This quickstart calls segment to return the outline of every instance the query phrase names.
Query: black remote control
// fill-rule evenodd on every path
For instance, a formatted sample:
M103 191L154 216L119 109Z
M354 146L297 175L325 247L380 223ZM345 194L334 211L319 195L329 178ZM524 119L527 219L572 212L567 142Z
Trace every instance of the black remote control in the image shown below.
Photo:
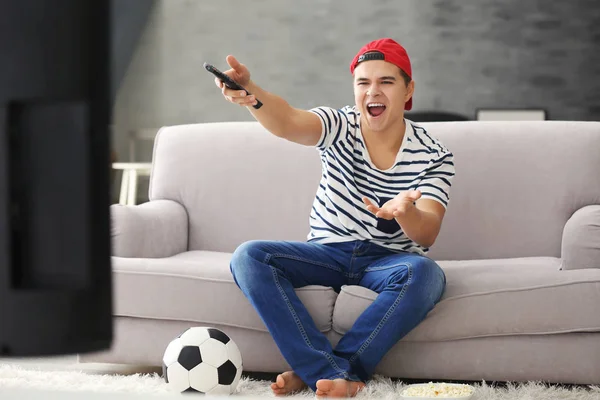
M245 91L248 95L252 95L247 90L222 72L210 64L205 62L203 65L206 70L214 75L222 81L228 88L236 90L241 90ZM259 109L263 104L257 99L257 104L252 106L256 109Z

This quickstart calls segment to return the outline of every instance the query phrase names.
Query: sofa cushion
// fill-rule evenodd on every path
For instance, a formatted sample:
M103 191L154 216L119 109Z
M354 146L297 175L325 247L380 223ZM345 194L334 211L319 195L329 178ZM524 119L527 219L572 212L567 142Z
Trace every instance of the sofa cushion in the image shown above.
M456 122L433 122L421 125L453 152L456 171L452 184L449 207L436 242L429 255L436 260L496 259L547 256L559 258L564 225L573 213L584 205L600 203L600 181L597 177L600 170L600 122L542 121L460 121Z
M570 216L584 205L599 204L600 181L597 177L600 170L600 123L589 121L459 121L421 123L423 127L453 152L457 173L452 184L450 204L435 245L429 255L435 259L454 260L549 256L559 258L563 229ZM311 146L300 146L271 134L255 120L220 123L203 123L163 127L156 137L149 199L171 199L183 205L189 216L189 250L232 252L241 242L259 238L272 238L286 240L306 240L309 228L309 214L322 174L319 153ZM229 213L222 211L238 208L240 197L251 212Z
M233 252L240 243L257 238L275 238L283 240L306 240L309 228L309 215L322 172L318 153L313 146L301 146L289 141L276 137L254 120L233 122L202 123L164 127L157 133L153 158L153 171L149 193L150 199L170 199L184 205L189 217L189 250L204 250L224 252ZM253 212L227 213L222 210L232 210L238 207L242 198L245 208Z
M600 331L600 315L597 311L600 300L600 270L592 269L565 271L560 270L560 260L556 258L537 257L531 258L454 261L439 261L447 277L447 286L442 299L420 324L401 340L410 341L438 341L480 337L510 335L534 335L559 333ZM378 294L368 289L356 286L345 286L341 290L334 309L333 330L341 334L346 333L360 314L373 302Z
M166 258L154 259L113 257L114 301L114 315L156 319L189 321L201 325L219 324L263 331L267 330L260 318L233 280L229 265L231 253L203 251L190 251ZM295 290L300 299L306 306L317 326L323 333L331 330L331 320L333 307L337 294L332 288L319 286L309 286Z

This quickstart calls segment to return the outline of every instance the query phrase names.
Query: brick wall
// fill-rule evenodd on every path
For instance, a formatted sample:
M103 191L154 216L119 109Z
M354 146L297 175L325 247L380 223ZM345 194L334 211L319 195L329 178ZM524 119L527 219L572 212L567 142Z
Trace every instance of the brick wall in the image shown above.
M353 102L352 86L348 63L363 44L378 37L390 36L404 44L412 59L416 86L414 110L441 110L461 113L473 117L477 107L545 107L552 119L581 120L600 120L600 3L596 0L551 1L543 0L477 0L387 0L352 2L325 0L290 1L286 0L222 0L211 2L195 0L157 0L117 95L114 118L116 128L114 141L119 154L126 155L124 131L130 127L157 127L162 125L229 120L252 120L248 111L223 101L210 76L202 67L204 60L226 70L225 56L232 53L249 66L254 80L266 89L282 96L294 106L307 108L319 105L342 106Z

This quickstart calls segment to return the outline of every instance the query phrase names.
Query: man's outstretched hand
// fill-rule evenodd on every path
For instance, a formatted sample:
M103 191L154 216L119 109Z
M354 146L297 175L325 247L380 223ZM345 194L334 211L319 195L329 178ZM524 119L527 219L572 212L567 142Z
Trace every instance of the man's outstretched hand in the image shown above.
M228 88L219 78L215 77L215 85L220 88L224 97L229 102L243 106L251 106L257 104L257 102L254 94L248 96L246 91L241 91ZM250 82L250 73L247 67L239 62L233 55L227 55L226 60L231 68L228 70L222 72L231 78L241 86L247 89Z
M423 246L428 247L432 246L435 241L440 230L445 211L444 206L436 200L428 199L421 199L422 195L421 191L417 190L411 190L400 193L394 198L386 202L382 207L372 204L368 198L363 197L363 201L366 205L368 210L373 213L376 217L388 220L395 219L403 231L410 239ZM418 206L414 203L421 198Z
M421 192L417 190L400 192L397 196L383 204L381 208L371 202L367 197L363 197L362 200L366 205L368 210L373 213L376 217L391 220L397 218L401 218L411 211L413 208L417 208L414 204L421 196Z

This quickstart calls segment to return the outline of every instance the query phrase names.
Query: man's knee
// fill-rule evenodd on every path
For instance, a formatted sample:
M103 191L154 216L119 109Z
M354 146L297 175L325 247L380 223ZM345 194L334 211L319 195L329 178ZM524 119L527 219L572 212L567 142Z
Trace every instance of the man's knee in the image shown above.
M255 276L256 264L262 262L261 257L264 258L265 252L265 242L260 240L251 240L243 243L237 247L232 256L230 263L230 269L235 281L239 285L251 281L253 276Z
M444 272L436 262L427 257L418 257L413 263L413 280L416 286L418 286L423 289L422 292L428 296L432 303L437 303L441 298L445 288L446 280Z
M394 289L399 291L406 290L412 290L421 295L421 302L436 304L441 298L445 288L445 276L443 271L437 263L429 258L422 256L415 256L406 262L407 269L393 273L388 279L388 289Z
M422 279L426 279L432 281L444 281L445 279L443 271L439 265L433 260L427 257L423 256L418 256L413 263L414 269L418 276Z

